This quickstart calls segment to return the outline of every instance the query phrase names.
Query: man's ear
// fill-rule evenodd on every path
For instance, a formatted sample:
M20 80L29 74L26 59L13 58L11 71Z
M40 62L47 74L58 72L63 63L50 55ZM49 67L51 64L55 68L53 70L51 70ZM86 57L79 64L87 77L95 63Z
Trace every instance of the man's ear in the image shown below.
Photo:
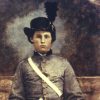
M30 37L30 41L33 43L34 43L33 39L34 38Z

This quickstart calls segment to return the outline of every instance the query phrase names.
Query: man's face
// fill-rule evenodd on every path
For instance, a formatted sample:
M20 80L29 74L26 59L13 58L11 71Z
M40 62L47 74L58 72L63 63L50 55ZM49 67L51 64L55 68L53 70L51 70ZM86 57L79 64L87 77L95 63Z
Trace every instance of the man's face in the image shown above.
M51 33L50 32L42 31L36 31L33 36L33 38L31 38L31 40L33 43L35 50L40 53L44 53L43 54L48 52L50 49L52 45L52 40Z

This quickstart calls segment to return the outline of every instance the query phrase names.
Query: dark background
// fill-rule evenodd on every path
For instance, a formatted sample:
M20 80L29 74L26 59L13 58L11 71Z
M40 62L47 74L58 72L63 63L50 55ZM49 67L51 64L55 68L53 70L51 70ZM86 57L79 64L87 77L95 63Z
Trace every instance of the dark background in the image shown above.
M61 29L57 29L57 33L58 37L57 37L59 41L54 45L54 49L55 53L58 53L69 60L77 75L80 76L95 76L100 75L100 1L98 0L98 1L94 3L87 0L58 0L58 5L57 18L56 18L54 23L56 27ZM45 0L0 0L0 75L13 75L18 64L20 60L21 60L26 56L28 52L31 52L31 47L30 47L26 37L24 35L23 31L23 27L27 26L32 18L36 17L37 16L44 16L45 12L45 8L43 7L44 1ZM57 47L61 48L59 52L56 51L56 47Z

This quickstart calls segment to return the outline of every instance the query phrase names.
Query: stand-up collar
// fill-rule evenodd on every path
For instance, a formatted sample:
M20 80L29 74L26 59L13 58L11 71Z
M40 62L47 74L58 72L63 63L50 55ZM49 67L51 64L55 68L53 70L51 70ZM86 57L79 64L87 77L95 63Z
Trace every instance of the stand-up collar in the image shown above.
M32 55L37 56L42 56L40 57L44 56L48 56L52 54L52 50L50 49L46 54L42 54L38 52L34 51L34 54Z

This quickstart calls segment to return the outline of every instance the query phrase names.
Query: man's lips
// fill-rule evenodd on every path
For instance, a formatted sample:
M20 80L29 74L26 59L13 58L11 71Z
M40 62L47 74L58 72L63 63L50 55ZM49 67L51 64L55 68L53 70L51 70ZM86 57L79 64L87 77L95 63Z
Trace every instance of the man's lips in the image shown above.
M40 47L45 48L47 46L45 45L40 45Z

